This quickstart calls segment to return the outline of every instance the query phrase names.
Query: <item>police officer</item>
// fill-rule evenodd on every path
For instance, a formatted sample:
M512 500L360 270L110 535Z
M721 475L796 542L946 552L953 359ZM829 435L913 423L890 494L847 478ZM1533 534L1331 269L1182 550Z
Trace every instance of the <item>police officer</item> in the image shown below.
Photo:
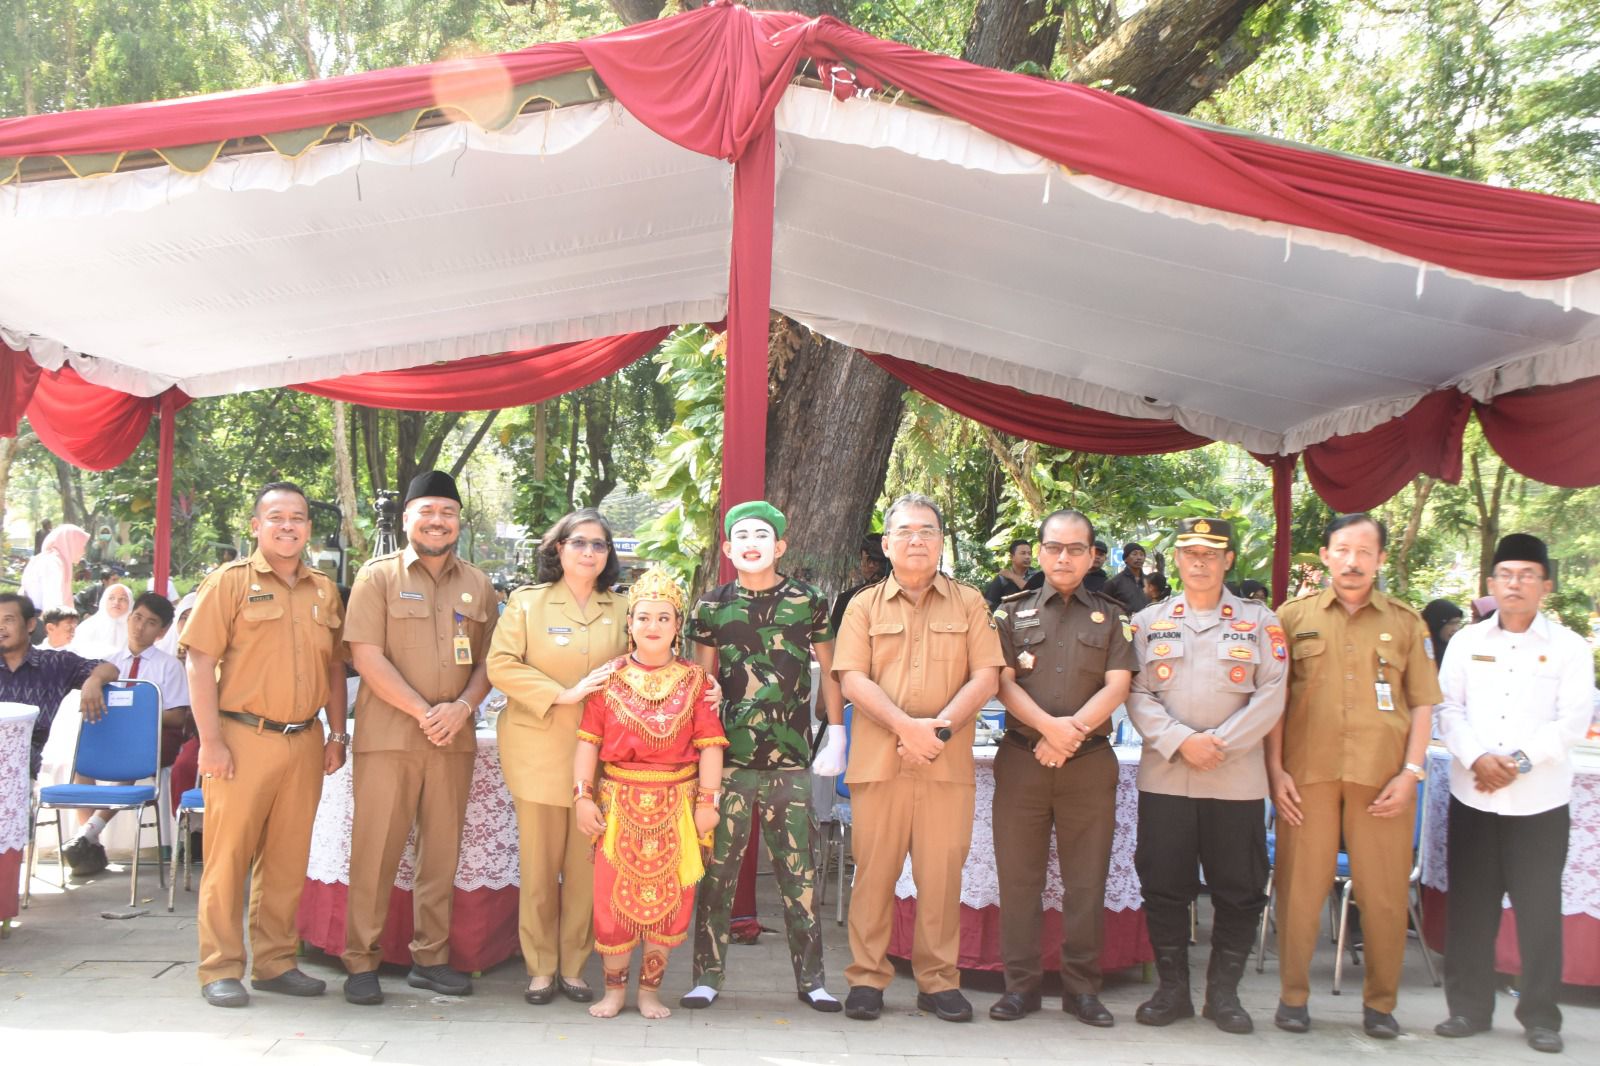
M223 565L204 580L184 634L191 703L199 740L198 765L206 808L206 855L198 903L199 976L205 1001L219 1007L244 1007L250 998L241 981L246 965L241 919L249 890L252 988L300 996L322 995L326 985L296 968L296 919L323 777L342 767L348 743L339 590L330 578L306 564L301 555L310 532L309 506L303 490L289 482L266 484L256 498L250 526L258 548L248 558ZM328 738L315 718L325 708Z
M1110 744L1110 717L1127 696L1136 663L1128 617L1115 599L1082 586L1093 557L1094 529L1089 519L1076 510L1062 510L1049 515L1039 527L1039 555L1045 587L1006 598L994 615L1006 661L998 694L1008 713L1006 730L995 760L995 790L992 819L1001 908L1001 948L1006 970L1006 994L990 1008L990 1018L1013 1021L1040 1009L1042 895L1052 831L1063 846L1058 861L1063 887L1062 1008L1086 1024L1107 1028L1115 1020L1100 1000L1104 894L1114 834L1118 762Z
M345 999L364 1006L383 1002L378 976L379 947L394 880L409 835L415 826L417 865L414 887L411 986L449 995L470 994L471 978L449 967L449 937L455 873L476 752L474 709L488 693L487 650L497 615L492 584L485 573L456 556L461 502L455 481L448 473L427 470L411 480L404 502L403 521L408 547L371 560L357 575L351 594L344 634L362 682L355 709L360 727L354 739L354 807L347 914Z
M1320 555L1331 584L1284 604L1280 612L1292 660L1287 713L1266 739L1267 766L1277 813L1276 889L1281 996L1274 1023L1288 1032L1308 1032L1309 967L1318 936L1320 913L1333 882L1338 852L1346 850L1359 891L1367 958L1363 991L1363 1028L1370 1037L1392 1040L1401 1030L1393 1015L1404 960L1417 793L1431 734L1431 711L1440 696L1426 622L1409 606L1376 590L1376 578L1385 560L1386 530L1382 522L1363 512L1336 517L1326 529Z
M1264 817L1268 786L1261 744L1284 710L1287 650L1282 628L1266 605L1236 597L1223 586L1234 560L1229 523L1216 519L1192 518L1181 521L1174 551L1183 591L1140 612L1133 619L1135 649L1141 665L1128 700L1129 715L1144 739L1139 776L1139 824L1135 861L1160 984L1155 994L1135 1012L1138 1023L1162 1026L1194 1015L1188 975L1189 910L1200 889L1199 868L1203 869L1214 912L1204 1014L1226 1033L1249 1033L1254 1027L1236 992L1266 899L1267 862Z

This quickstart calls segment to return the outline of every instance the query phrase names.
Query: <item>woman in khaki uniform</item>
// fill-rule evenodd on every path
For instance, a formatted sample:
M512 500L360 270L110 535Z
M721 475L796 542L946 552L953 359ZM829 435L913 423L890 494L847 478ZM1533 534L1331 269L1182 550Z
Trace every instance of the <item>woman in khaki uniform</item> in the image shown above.
M496 629L488 657L488 679L509 698L497 724L502 769L518 815L520 860L520 943L530 982L524 999L535 1006L550 1003L558 990L575 1002L591 1001L594 995L580 975L594 945L592 914L594 872L588 839L578 831L574 817L571 773L583 701L604 683L608 663L627 652L626 597L609 591L621 570L609 527L597 511L585 508L562 517L542 538L537 556L536 585L513 592Z

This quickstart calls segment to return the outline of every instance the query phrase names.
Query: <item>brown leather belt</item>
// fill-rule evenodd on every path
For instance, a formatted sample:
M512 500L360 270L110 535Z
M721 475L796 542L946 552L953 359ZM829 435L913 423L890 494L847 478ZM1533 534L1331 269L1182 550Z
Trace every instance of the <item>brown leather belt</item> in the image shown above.
M1096 750L1102 746L1108 746L1111 738L1106 734L1096 734L1085 738L1075 753L1069 757L1069 761ZM1008 730L1003 734L1002 741L1008 741L1032 753L1035 749L1036 741L1031 741L1020 733L1014 730Z
M219 715L256 729L258 733L269 731L289 735L301 732L311 727L316 722L315 718L299 723L284 723L262 717L246 712L219 710Z

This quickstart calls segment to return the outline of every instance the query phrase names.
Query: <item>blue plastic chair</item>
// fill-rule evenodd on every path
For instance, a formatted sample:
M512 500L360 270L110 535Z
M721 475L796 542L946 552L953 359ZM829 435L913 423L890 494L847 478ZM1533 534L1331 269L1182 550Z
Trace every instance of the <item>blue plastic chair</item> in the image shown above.
M1411 922L1422 950L1427 971L1434 987L1439 987L1441 983L1428 948L1422 936L1423 927L1420 909L1421 848L1426 822L1426 796L1425 783L1418 781L1416 793L1413 846L1414 863L1409 878L1407 905ZM1340 995L1347 934L1349 909L1354 889L1354 880L1351 874L1348 855L1342 850L1338 857L1338 867L1335 884L1340 893L1340 899L1336 941L1336 956L1332 994Z
M852 824L849 787L845 782L845 774L835 777L835 796L829 828L829 837L824 847L823 866L818 883L817 904L819 908L825 903L826 886L831 866L838 864L838 890L836 904L836 924L844 924L844 899L846 884L845 869L849 852L849 838ZM848 762L852 734L853 704L846 703L843 709L843 724L846 731L846 758Z
M74 752L73 773L100 781L134 781L158 777L162 702L158 685L146 680L123 680L105 685L106 711L96 722L83 721ZM61 888L66 888L67 872L61 810L134 810L138 821L131 872L130 906L137 904L139 861L143 827L153 823L157 833L158 856L162 840L157 803L158 785L61 784L43 787L33 809L28 843L27 876L23 907L30 902L36 848L34 842L41 812L54 811L57 836ZM158 874L165 885L165 868L157 858ZM155 820L148 824L143 816L147 809Z
M175 839L171 850L172 871L167 885L169 894L167 908L170 913L174 910L179 852L183 854L185 891L190 891L192 884L192 856L189 849L192 836L190 825L192 813L204 813L203 791L199 786L187 790L180 796L175 823Z

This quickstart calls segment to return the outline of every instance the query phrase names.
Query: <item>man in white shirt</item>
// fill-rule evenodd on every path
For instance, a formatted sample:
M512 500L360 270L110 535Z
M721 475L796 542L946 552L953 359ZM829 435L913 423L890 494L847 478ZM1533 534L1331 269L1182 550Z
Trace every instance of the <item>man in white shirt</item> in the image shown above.
M1594 686L1591 653L1584 639L1538 612L1551 587L1547 548L1539 538L1519 532L1503 537L1496 549L1489 585L1499 607L1493 617L1460 630L1449 644L1440 672L1439 725L1452 757L1450 776L1446 989L1449 1017L1434 1029L1442 1037L1466 1037L1490 1029L1495 1002L1494 954L1504 894L1514 907L1522 969L1516 1016L1535 1051L1561 1052L1561 1013L1556 1003L1562 972L1562 873L1567 854L1573 772L1569 751L1584 737L1591 718Z
M117 668L119 679L138 679L151 681L159 687L162 704L161 766L168 766L175 759L189 715L189 690L184 664L174 656L154 646L173 622L174 610L171 602L160 594L146 593L137 599L129 615L127 645L104 660ZM101 833L116 811L99 810L95 812L78 836L65 846L64 854L75 876L85 877L105 869L108 861L105 849L99 842ZM76 783L92 783L90 778L74 775Z

